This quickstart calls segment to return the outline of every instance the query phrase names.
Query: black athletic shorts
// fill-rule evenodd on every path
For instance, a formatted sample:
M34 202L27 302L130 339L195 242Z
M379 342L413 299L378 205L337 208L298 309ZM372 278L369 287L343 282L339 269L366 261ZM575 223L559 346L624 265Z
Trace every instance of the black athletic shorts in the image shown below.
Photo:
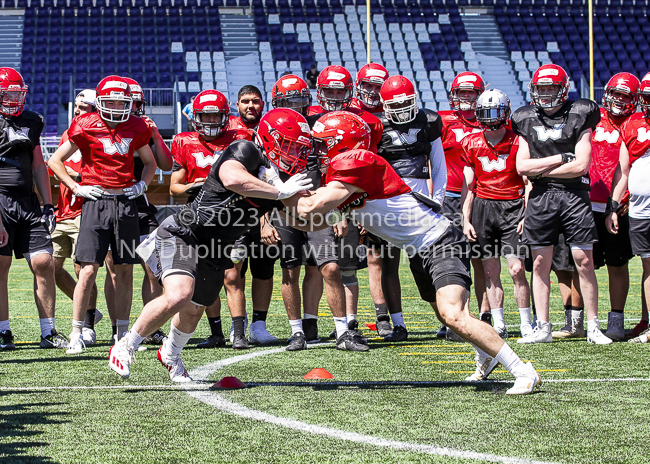
M338 262L339 244L336 238L332 227L328 227L320 231L312 232L304 232L291 227L287 225L281 216L274 214L272 222L280 237L280 264L282 269L290 269L304 265L316 265L319 269L324 265L331 262Z
M187 228L176 223L174 216L170 216L163 221L156 233L148 236L143 242L139 250L142 258L162 284L164 278L171 275L186 274L194 277L194 291L192 300L196 305L210 306L217 300L224 281L224 270L233 267L229 257L224 256L213 258L209 257L210 248L199 245L194 237Z
M588 190L570 190L534 187L529 196L525 214L524 232L522 238L522 242L532 246L544 246L557 245L559 241L559 236L562 232L568 244L585 244L597 242L597 235Z
M441 210L441 214L451 221L451 223L457 227L462 228L462 214L461 201L460 197L455 197L445 196Z
M0 248L0 256L11 256L12 250L16 259L21 259L26 255L47 249L51 255L53 247L50 235L44 224L41 222L42 212L37 194L33 192L29 195L15 195L0 193L0 211L1 219L8 236L8 243Z
M434 244L410 258L410 267L422 299L428 302L435 302L437 290L447 285L460 285L469 290L472 282L470 271L470 248L467 239L457 227L450 226Z
M523 259L526 255L526 246L520 243L520 236L517 231L517 226L523 218L525 209L523 199L507 200L495 200L476 198L473 202L471 214L471 222L476 232L480 253L482 259L515 256Z
M605 224L606 213L593 212L598 236L598 242L594 243L593 252L594 265L597 270L604 265L614 266L616 267L624 265L634 256L630 240L630 219L628 214L618 217L619 230L619 234L610 234L607 230Z
M360 234L361 231L357 223L349 220L348 223L348 231L346 235L339 240L339 254L338 263L341 271L354 271L367 268L367 248L363 243L364 239Z
M233 247L245 249L246 262L242 268L241 275L243 277L249 267L253 278L266 280L273 278L275 262L280 256L280 249L277 245L269 246L262 243L259 224L257 224L236 241Z
M142 239L152 233L159 225L159 223L156 217L157 209L154 205L149 203L146 196L142 195L135 199L138 210L139 225L140 233Z
M641 256L643 258L650 257L650 219L639 219L629 217L629 235L632 249L635 255Z
M115 264L137 264L141 261L135 251L140 242L140 234L138 212L135 199L131 200L125 195L105 195L97 201L86 199L82 206L80 229L75 254L75 263L96 263L103 266L106 255L110 247Z

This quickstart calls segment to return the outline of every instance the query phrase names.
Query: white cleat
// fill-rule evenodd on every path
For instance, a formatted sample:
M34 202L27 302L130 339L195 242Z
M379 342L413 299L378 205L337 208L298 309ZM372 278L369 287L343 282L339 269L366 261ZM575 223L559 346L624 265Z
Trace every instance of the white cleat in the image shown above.
M80 354L86 351L86 347L80 332L78 332L70 335L70 341L67 349L65 354Z
M96 332L92 329L85 327L82 330L82 338L85 345L92 345L96 344L97 339L96 338Z
M596 319L596 323L593 328L589 329L587 335L587 342L599 345L608 345L614 342L602 333L599 327L598 321Z
M522 344L551 343L553 340L552 333L552 324L548 322L538 321L536 326L532 333L528 336L517 340L517 343Z
M134 351L128 347L126 339L124 338L112 346L109 352L109 368L125 379L130 376L130 365L135 363Z
M504 340L508 338L510 336L509 335L505 326L506 325L502 326L494 326L494 330L496 331L500 338L504 339Z
M526 367L528 367L529 372L523 376L517 377L513 386L513 387L506 391L506 395L523 395L532 393L535 388L541 385L542 382L539 373L535 370L530 362L526 363Z
M523 339L524 338L530 336L533 332L533 326L530 324L521 324L520 327L520 331Z
M630 343L648 343L648 339L650 335L650 329L646 329L646 330L642 332L639 336L633 338L628 341Z
M233 343L234 343L234 325L235 324L231 323L230 334L230 342ZM245 316L244 321L244 335L245 335L247 330L248 324L248 316Z
M250 344L261 344L259 345L275 343L279 340L277 338L271 335L267 329L265 321L257 321L250 324L249 339Z
M168 369L170 380L177 383L184 383L191 382L192 380L183 363L179 355L176 359L166 358L162 353L162 346L158 349L157 357L161 364Z
M476 362L476 372L464 380L472 382L486 380L499 363L495 357L488 356L488 357L481 356L477 351L475 358Z
M615 312L609 312L608 317L607 331L606 331L605 335L609 338L616 341L624 340L625 336L624 325L624 314Z

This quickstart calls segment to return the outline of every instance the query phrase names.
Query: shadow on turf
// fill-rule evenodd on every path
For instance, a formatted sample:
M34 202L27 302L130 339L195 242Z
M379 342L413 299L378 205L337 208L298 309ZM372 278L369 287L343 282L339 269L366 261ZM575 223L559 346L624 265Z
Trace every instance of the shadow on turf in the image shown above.
M37 407L41 409L45 407L56 407L63 403L31 403L5 406L0 406L0 439L14 439L15 441L0 443L0 456L4 456L1 461L15 463L26 462L40 464L50 464L56 462L48 457L26 456L25 452L35 448L46 447L51 443L39 441L18 441L16 439L27 437L35 437L44 433L42 430L33 430L35 427L70 422L69 420L55 420L50 416L69 416L67 412L31 412L31 408ZM22 391L21 394L36 393L28 391ZM0 392L0 396L4 396L10 392Z
M106 360L107 356L102 353L101 355L97 356L86 355L82 356L63 356L51 358L40 358L18 359L6 359L0 360L0 364L28 364L42 362L44 363L49 362L68 362L89 361Z

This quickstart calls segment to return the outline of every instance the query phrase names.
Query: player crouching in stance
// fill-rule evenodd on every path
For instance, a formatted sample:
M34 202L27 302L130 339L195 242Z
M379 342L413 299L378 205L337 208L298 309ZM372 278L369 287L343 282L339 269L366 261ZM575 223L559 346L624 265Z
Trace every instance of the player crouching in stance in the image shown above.
M345 149L349 147L368 147L367 132L342 132L328 138L315 127L312 132L313 138L326 141L321 146L320 159L325 173L325 185L309 195L290 198L291 206L295 206L299 215L303 218L325 213L337 208L372 233L405 250L409 256L411 269L422 298L430 302L440 320L473 345L478 353L477 365L484 379L499 362L516 377L515 385L506 392L509 394L529 394L542 380L530 363L525 364L491 327L470 315L468 303L471 280L469 272L470 250L468 243L460 230L452 225L449 220L433 211L434 202L410 189L385 159L363 149ZM337 118L337 113L330 113L318 120L331 131L332 127L327 122L329 118Z
M294 175L305 169L308 154L312 149L309 128L305 118L294 110L279 108L269 112L260 121L256 142L237 140L230 145L213 165L197 198L174 215L169 217L138 248L138 252L162 283L165 293L146 305L130 331L109 351L109 367L126 379L130 374L129 365L135 361L133 354L144 338L173 317L168 338L158 352L158 360L168 369L171 380L175 382L192 381L180 357L181 350L189 340L202 316L205 306L210 306L216 301L224 280L224 271L234 266L229 257L234 243L252 227L259 227L259 218L275 208L282 209L288 198L312 186L303 174ZM294 176L283 183L276 177L274 166ZM275 177L272 184L264 181L270 176Z

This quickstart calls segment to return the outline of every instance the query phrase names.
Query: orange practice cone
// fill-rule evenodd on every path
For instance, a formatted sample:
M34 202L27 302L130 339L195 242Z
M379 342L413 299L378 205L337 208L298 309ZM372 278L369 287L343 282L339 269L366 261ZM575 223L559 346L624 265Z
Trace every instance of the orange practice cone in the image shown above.
M376 331L376 323L371 323L373 324L365 323L366 327L372 331Z
M230 389L247 388L246 384L237 378L232 376L230 377L225 377L220 380L214 384L211 388L220 389Z
M331 379L335 377L325 369L323 368L316 368L314 369L313 369L302 378L305 379Z

